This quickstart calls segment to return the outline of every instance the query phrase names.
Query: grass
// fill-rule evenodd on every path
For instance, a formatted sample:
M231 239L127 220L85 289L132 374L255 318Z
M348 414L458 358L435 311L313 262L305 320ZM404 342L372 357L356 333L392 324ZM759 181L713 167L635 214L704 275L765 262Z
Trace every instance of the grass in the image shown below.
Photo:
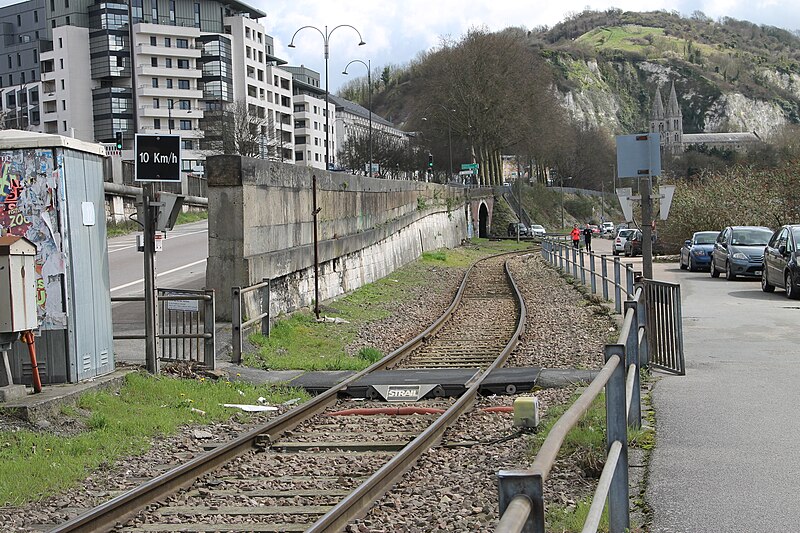
M175 434L181 426L189 424L206 424L235 417L247 422L252 416L221 406L225 403L255 404L262 395L272 405L296 398L308 399L307 393L282 386L265 386L257 387L242 383L212 382L204 379L184 380L167 377L155 377L140 373L128 374L124 384L118 392L98 392L81 395L76 407L66 406L61 408L61 417L71 417L86 430L72 437L32 431L0 432L0 505L18 505L40 499L76 485L96 468L108 468L118 458L146 452L153 437ZM204 410L205 416L191 409Z
M375 282L366 285L321 307L323 314L328 317L344 319L346 323L317 322L309 310L300 311L277 321L273 327L269 338L256 334L250 336L250 341L258 347L258 352L244 356L245 365L276 370L361 370L374 362L377 349L370 347L370 356L348 353L347 348L355 339L361 327L370 322L379 321L391 315L399 305L414 298L424 287L434 285L441 269L468 267L479 258L499 252L525 249L526 245L511 241L491 242L486 239L474 239L474 245L448 250L425 251L419 260L406 266Z

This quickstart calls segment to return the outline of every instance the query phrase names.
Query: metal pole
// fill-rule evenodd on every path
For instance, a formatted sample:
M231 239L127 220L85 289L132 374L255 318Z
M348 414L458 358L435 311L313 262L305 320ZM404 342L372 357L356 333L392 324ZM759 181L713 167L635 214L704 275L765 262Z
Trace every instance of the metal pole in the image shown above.
M215 303L214 290L205 290L205 295L211 298L204 301L204 333L211 333L211 337L204 340L204 361L206 366L211 369L215 369L216 365L216 347L215 343L216 339L215 330Z
M329 153L330 149L329 134L329 54L329 46L328 42L329 36L327 25L325 26L324 41L325 76L325 127L326 131L325 152L325 169L326 171L330 169L330 160ZM318 312L316 317L319 318Z
M241 296L241 286L232 287L231 303L232 307L231 313L232 329L232 362L236 364L241 363L242 347L242 314L241 307L242 303Z
M450 175L449 179L452 180L453 178L453 166L452 145L451 122L451 118L448 112L448 133L449 155L449 169Z
M621 299L621 265L619 257L614 257L614 280L615 312L619 314L622 308Z
M315 292L315 299L314 312L317 319L320 319L319 296L319 263L318 240L318 217L319 209L317 206L317 178L315 173L312 177L312 206L313 224L314 258Z
M652 230L651 226L652 222L651 187L651 177L647 177L641 181L642 213L643 236L642 249L643 259L642 263L643 275L646 279L653 279L653 268L652 263L653 259L652 250Z
M628 453L627 436L625 370L625 360L624 347L620 345L605 345L605 359L607 363L613 357L619 357L619 363L614 370L606 386L607 454L613 443L619 441L622 445L620 454L611 483L608 498L609 532L614 533L622 533L630 528L628 472Z
M563 176L560 176L560 186L561 208L561 227L563 230L564 226L564 205L563 184Z
M144 282L145 328L145 350L147 371L156 375L159 371L159 366L156 337L157 313L157 296L155 292L155 253L154 248L155 232L153 201L153 183L146 181L143 185L143 210L144 262L143 266Z
M368 60L368 80L369 90L368 95L369 117L369 169L368 174L371 178L373 175L373 137L372 114L372 97L371 70L371 60Z

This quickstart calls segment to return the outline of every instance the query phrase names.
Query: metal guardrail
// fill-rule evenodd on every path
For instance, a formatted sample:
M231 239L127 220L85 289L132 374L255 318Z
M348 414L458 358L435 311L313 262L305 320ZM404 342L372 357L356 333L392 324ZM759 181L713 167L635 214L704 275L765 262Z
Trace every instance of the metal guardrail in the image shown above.
M158 358L165 361L197 361L203 363L209 369L215 369L216 338L215 333L215 303L214 290L162 289L157 289L156 305L160 305L158 316L159 323L155 338L161 340L161 349ZM111 302L144 302L144 295L111 297ZM147 338L145 334L121 334L114 333L113 340L143 340Z
M232 362L240 364L242 353L244 332L249 327L260 323L262 336L270 337L270 279L263 279L262 282L246 287L232 287L232 309L231 313L232 327ZM253 318L245 319L248 315L246 311L252 308L256 313ZM259 291L255 298L246 299L247 295Z
M571 243L561 242L549 234L542 242L542 254L545 260L557 267L563 272L571 274L576 279L580 278L582 284L586 285L588 276L591 294L597 294L599 283L604 300L609 300L609 290L613 288L615 310L618 314L622 312L623 290L625 299L633 297L635 275L632 264L622 265L620 258L616 255L611 262L606 254L597 254L576 248ZM600 272L597 271L597 260L599 260ZM609 277L609 269L613 274L613 278Z
M498 533L545 533L544 486L566 436L588 410L594 399L606 388L607 443L607 458L583 529L584 533L597 532L607 499L609 510L609 532L622 533L630 529L628 472L628 427L641 428L641 394L638 364L641 352L647 345L646 321L640 314L643 309L643 290L639 287L631 300L626 301L624 320L617 343L605 345L605 366L579 397L553 426L528 470L502 470L498 473L500 510L501 518L495 530Z

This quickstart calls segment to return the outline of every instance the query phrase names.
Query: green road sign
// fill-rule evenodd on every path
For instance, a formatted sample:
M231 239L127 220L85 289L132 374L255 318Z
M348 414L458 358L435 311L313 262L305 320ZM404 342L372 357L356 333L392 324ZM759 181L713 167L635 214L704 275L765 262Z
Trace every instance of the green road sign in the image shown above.
M462 170L476 170L479 168L479 164L475 163L470 163L466 164L462 164L461 167Z

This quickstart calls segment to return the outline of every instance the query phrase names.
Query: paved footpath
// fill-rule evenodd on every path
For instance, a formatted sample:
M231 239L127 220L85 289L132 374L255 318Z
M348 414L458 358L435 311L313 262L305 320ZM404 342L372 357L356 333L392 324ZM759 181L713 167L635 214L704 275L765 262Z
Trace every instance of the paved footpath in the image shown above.
M679 270L677 264L654 264L654 278L681 283L687 376L663 376L654 387L653 399L657 420L657 443L652 455L646 499L654 511L652 532L800 532L800 420L798 407L800 376L800 352L797 348L800 302L788 300L783 294L763 294L759 281L712 279L707 272L691 273Z

